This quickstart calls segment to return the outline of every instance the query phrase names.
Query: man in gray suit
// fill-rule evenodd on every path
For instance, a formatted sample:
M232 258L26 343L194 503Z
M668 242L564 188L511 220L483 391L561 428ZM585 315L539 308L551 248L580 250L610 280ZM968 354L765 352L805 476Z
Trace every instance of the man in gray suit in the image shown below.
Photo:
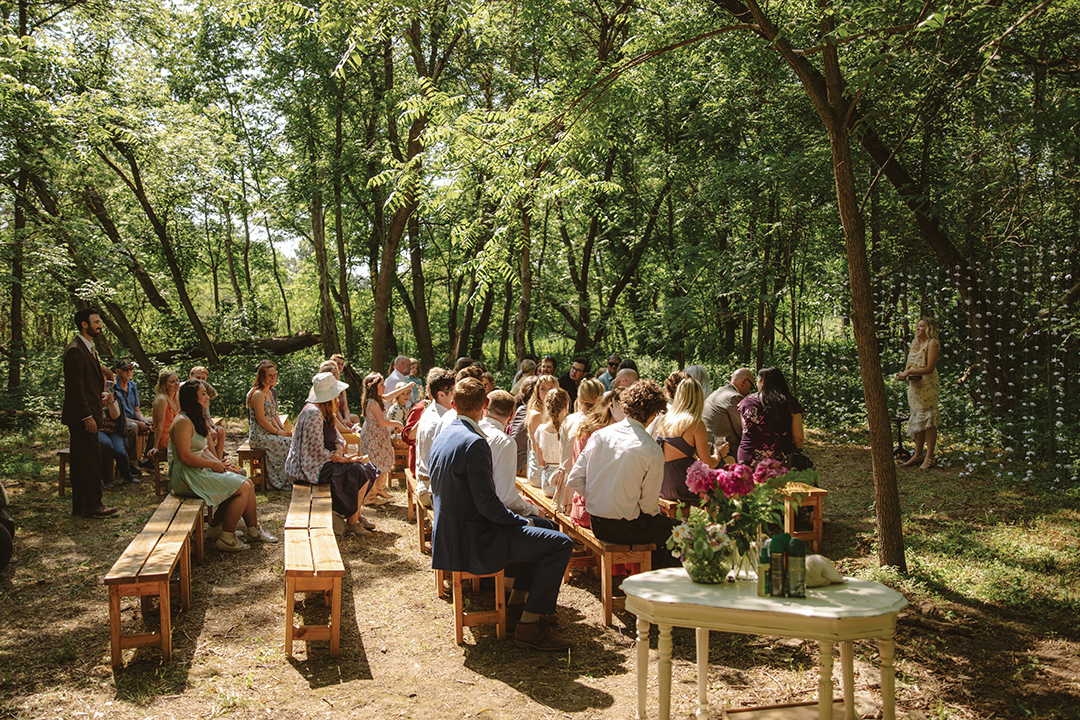
M740 444L743 428L742 421L738 406L742 399L754 389L754 372L747 368L739 368L732 374L730 383L718 389L709 395L704 404L703 417L709 443L726 441L729 445L728 454L735 455Z

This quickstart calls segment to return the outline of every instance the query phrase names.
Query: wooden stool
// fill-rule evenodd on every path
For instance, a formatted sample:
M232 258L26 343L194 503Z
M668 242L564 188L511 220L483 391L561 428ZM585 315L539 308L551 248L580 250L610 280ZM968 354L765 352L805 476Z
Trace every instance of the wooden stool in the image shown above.
M66 485L66 468L70 458L70 449L66 447L57 451L56 454L59 462L58 485L58 494L61 498L65 495Z
M170 480L168 469L167 458L155 453L154 460L153 477L155 492L157 496L162 496L168 494L169 490Z
M266 491L266 478L265 474L266 460L265 450L250 447L249 441L245 441L237 450L238 464L242 467L247 467L248 476L257 491Z
M793 539L797 538L810 543L813 552L820 552L823 540L823 502L829 492L822 488L818 488L802 483L789 483L784 486L784 491L788 498L785 503L784 529ZM800 507L810 507L813 524L812 530L804 531L796 531L795 526L796 513ZM804 495L798 504L790 497L795 494Z
M497 637L501 640L506 639L506 613L505 580L503 569L493 574L476 575L465 572L450 572L436 570L435 574L439 597L445 596L446 591L444 582L449 574L452 586L455 620L455 638L458 645L462 644L464 627L495 624L497 628ZM463 589L463 581L471 579L473 592L479 591L480 579L490 577L495 578L495 610L464 612Z

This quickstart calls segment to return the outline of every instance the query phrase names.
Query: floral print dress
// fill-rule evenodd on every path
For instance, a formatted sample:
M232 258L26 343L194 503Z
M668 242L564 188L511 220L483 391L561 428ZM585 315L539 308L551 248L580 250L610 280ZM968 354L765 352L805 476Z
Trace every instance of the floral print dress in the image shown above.
M369 400L365 410L364 423L359 434L359 453L368 455L371 463L378 467L381 472L388 472L392 469L394 462L394 452L389 429L379 424L377 410L378 406L375 400Z
M285 489L291 487L291 483L286 476L284 468L286 459L291 445L291 437L274 435L265 430L256 420L254 409L249 406L247 410L249 423L249 441L250 447L266 450L266 481L273 489ZM264 393L264 418L277 417L277 407L271 401L268 393Z

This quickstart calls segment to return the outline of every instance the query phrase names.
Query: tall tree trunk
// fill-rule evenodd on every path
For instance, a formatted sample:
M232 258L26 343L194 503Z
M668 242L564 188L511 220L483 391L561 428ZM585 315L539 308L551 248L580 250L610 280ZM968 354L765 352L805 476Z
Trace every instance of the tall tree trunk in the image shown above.
M412 289L413 303L415 310L413 328L413 333L418 349L419 358L422 368L429 369L435 366L435 357L427 308L425 282L422 265L422 255L420 239L420 229L418 219L414 213L410 218L408 227L410 251L410 260L412 275Z
M247 198L246 173L244 165L241 161L240 166L241 192L241 200L240 205L244 234L243 257L243 267L247 296L250 300L249 306L251 310L253 319L257 319L259 305L256 301L252 283L250 261L251 239L251 233L249 221L249 204Z
M209 201L207 197L204 201L204 238L206 243L208 262L210 269L212 281L213 297L215 313L220 313L221 309L221 303L218 271L219 263L213 247L213 239L209 223Z
M348 284L348 267L344 233L342 188L343 124L345 85L345 74L340 78L335 127L333 184L334 199L335 233L338 261L338 275L339 291L345 340L346 353L348 357L353 357L355 352L353 330L353 323L350 294Z
M483 303L480 314L476 322L472 332L472 338L469 350L469 356L477 360L485 360L483 345L490 322L493 309L494 293L490 284L485 287Z
M499 348L499 353L497 363L497 367L500 371L504 369L506 365L506 353L510 330L510 319L513 302L513 284L510 280L505 283L505 297L503 314L500 333Z
M201 347L206 354L209 367L220 367L221 362L189 295L183 274L164 220L160 217L150 201L142 181L141 171L134 153L120 138L113 138L111 142L126 160L131 174L130 178L115 164L101 148L95 149L103 160L132 191L155 231L163 250L163 254L178 296L184 309L189 323Z
M24 206L16 199L14 203L14 220L11 268L9 321L11 332L11 339L9 349L9 367L7 387L10 392L16 391L21 383L21 366L25 354L23 316L24 240L26 222ZM20 167L17 180L18 194L24 196L28 188L29 176L29 168ZM25 24L25 10L24 3L20 3L20 23Z
M521 244L519 256L520 299L514 326L514 347L516 359L520 360L527 354L526 335L530 317L532 285L532 270L530 257L531 237L531 200L524 200L521 206Z
M233 238L234 231L231 214L231 205L229 199L223 199L222 203L224 215L225 233L225 250L231 286L237 303L237 308L243 310L243 297L238 280L235 264L233 249L234 245Z

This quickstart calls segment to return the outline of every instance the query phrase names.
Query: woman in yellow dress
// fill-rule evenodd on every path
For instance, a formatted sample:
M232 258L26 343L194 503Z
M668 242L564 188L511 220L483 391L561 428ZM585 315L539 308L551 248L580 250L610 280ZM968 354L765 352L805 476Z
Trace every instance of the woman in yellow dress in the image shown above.
M932 318L924 317L919 320L916 326L915 337L910 346L905 370L895 376L897 380L909 381L908 394L909 408L908 433L914 439L915 455L903 465L910 466L918 465L922 471L934 466L934 455L940 418L938 407L939 389L939 378L936 366L940 352L936 323Z

